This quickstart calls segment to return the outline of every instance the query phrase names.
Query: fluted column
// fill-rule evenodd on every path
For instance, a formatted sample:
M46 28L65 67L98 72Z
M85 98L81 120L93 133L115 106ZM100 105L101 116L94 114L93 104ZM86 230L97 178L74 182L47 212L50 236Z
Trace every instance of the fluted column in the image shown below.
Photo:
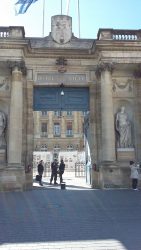
M21 63L11 63L10 67L12 68L12 73L11 92L10 109L9 128L9 136L8 155L8 164L17 165L21 165L22 159L22 132L23 126L22 128L23 122L23 91L22 80Z
M113 64L108 63L104 63L99 65L96 72L98 77L100 77L101 85L101 113L102 133L102 143L101 141L102 149L102 159L105 161L115 161L115 138L114 119L113 105L112 92L112 78Z

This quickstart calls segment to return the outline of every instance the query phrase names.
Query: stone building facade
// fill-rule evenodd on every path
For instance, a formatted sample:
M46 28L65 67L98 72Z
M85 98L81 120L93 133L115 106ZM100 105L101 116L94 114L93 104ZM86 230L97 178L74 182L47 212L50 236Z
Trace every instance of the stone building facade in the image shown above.
M34 98L34 88L44 86L59 87L62 80L65 82L65 87L80 87L89 89L89 141L91 157L91 165L96 164L96 166L92 171L92 186L101 188L106 187L130 187L130 176L129 161L134 158L137 162L141 160L141 103L140 99L141 89L141 30L125 30L103 29L98 30L97 39L80 39L74 36L71 29L71 18L66 15L52 17L52 22L51 33L46 37L42 38L26 37L23 27L0 27L0 110L2 114L0 125L3 128L1 136L0 153L0 190L24 190L32 188L32 170L30 169L34 147L34 124L33 120Z
M83 132L85 112L75 111L63 111L57 110L59 111L34 111L34 115L33 113L34 119L34 151L48 151L53 152L78 150L79 151L84 151L84 136Z

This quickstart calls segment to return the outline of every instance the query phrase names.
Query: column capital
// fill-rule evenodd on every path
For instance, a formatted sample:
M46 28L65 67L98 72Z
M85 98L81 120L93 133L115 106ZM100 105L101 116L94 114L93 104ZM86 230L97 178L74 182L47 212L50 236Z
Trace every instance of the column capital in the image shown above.
M101 63L97 65L95 73L97 78L99 78L102 72L105 71L109 71L112 75L112 73L114 69L114 63L108 63L104 62L106 63L102 62Z
M138 64L137 68L134 70L133 74L135 78L141 78L141 64Z
M17 70L22 72L24 76L25 74L26 76L26 71L25 62L23 61L12 61L8 60L7 63L8 67L10 68L11 72L17 69Z

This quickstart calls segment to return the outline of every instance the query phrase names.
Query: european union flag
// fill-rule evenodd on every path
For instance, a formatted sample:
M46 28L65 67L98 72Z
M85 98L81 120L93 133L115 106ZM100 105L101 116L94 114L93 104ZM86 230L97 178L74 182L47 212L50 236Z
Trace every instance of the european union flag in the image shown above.
M39 0L19 0L15 3L16 13L17 14L24 14L32 3L34 3Z

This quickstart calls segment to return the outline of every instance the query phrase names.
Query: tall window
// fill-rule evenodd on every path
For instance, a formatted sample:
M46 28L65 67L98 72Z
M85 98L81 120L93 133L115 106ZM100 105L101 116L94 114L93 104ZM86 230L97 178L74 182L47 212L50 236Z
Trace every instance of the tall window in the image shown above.
M54 136L60 136L61 134L61 132L60 123L56 123L58 122L54 123Z
M66 135L68 136L72 136L73 135L72 126L72 122L70 121L68 122L67 123L67 128Z
M72 111L67 111L67 116L72 116Z
M44 122L42 123L41 124L41 136L46 137L47 135L47 124L48 123Z
M73 145L68 145L67 148L68 151L73 151L74 148Z
M62 114L62 112L60 111L54 111L54 115L58 117L60 117Z
M45 110L46 111L41 111L42 116L47 116L47 111Z

